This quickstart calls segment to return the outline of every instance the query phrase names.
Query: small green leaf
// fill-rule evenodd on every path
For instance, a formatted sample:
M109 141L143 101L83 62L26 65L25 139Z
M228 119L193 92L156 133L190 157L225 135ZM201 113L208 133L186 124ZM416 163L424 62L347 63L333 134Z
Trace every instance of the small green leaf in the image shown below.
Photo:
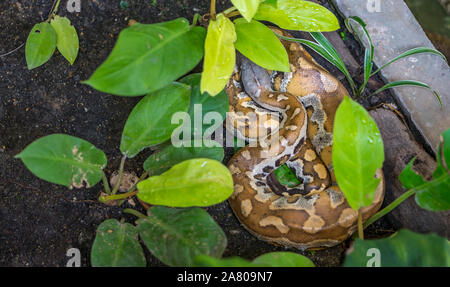
M194 266L197 267L269 267L265 265L262 266L254 264L251 262L242 258L238 257L233 257L218 259L220 258L215 258L205 255L199 255L194 258Z
M256 258L251 262L245 259L239 257L235 257L225 258L221 259L203 255L197 256L195 259L195 266L200 267L314 267L313 262L307 258L301 255L291 252L270 252L262 255Z
M423 235L405 229L399 231L389 238L373 240L364 240L356 239L354 245L351 249L350 253L345 257L344 267L369 267L374 266L375 262L379 259L380 267L450 267L450 242L445 238L440 237L434 234Z
M429 85L418 81L408 80L400 80L402 81L397 81L391 82L387 84L375 91L372 95L374 95L391 88L403 86L413 86L426 88L433 92L433 94L438 101L441 107L443 107L441 99L438 93L432 89Z
M292 252L272 252L261 255L253 260L253 264L270 266L271 267L315 267L314 263L306 257Z
M115 219L108 219L98 226L96 235L91 252L91 265L95 267L146 267L146 261L143 250L138 240L138 234L135 226L128 223L120 223Z
M207 129L214 124L202 124L201 127L196 126L195 124L196 116L198 122L202 123L205 118L206 114L210 112L215 112L221 115L222 119L226 119L226 114L229 109L229 102L228 95L224 89L216 96L212 97L207 93L201 93L200 90L201 74L197 73L186 76L178 81L191 86L191 97L190 102L189 113L191 120L191 124L192 136L197 134L201 136L205 131ZM195 112L195 105L201 105L201 112Z
M189 159L200 158L207 158L216 160L220 162L223 160L224 155L224 151L223 147L208 147L204 146L196 147L193 146L193 142L192 141L190 147L181 146L183 147L175 147L170 145L161 150L154 153L144 162L144 169L152 175L159 175L169 169L174 165L182 162Z
M356 102L345 96L343 101L339 106L335 117L333 139L333 148L332 157L336 178L339 186L343 192L349 204L353 209L357 210L361 207L369 206L371 204L380 180L374 177L377 169L381 168L384 160L384 151L383 142L378 128L375 122L364 108Z
M210 206L221 202L227 199L233 193L233 181L229 170L219 162L211 159L201 158L187 160L175 165L169 170L158 176L153 176L137 184L139 191L138 197L143 201L155 205L161 205L175 207Z
M138 220L138 224L137 228L140 236L151 253L165 264L171 266L181 266L185 267L192 266L195 257L202 254L214 257L221 257L227 244L226 236L222 230L206 211L200 208L178 209L156 206L148 209L148 217L143 219Z
M75 28L71 25L70 20L66 17L61 17L56 14L50 23L56 32L57 36L56 46L61 54L69 61L72 66L78 54L79 46L79 42L77 33Z
M81 188L85 186L88 188L99 182L102 178L103 170L107 162L106 155L90 143L82 139L67 135L61 134L54 134L40 138L29 145L19 154L15 158L20 158L31 172L36 176L47 181L69 187Z
M259 4L262 0L231 0L232 4L237 8L242 16L249 22L250 22L258 9Z
M399 179L405 189L411 189L417 186L419 186L425 183L424 179L419 175L411 169L416 158L413 158L403 170L399 176Z
M155 91L164 87L188 72L199 63L203 55L203 44L205 36L205 29L199 26L191 27L186 19L180 18L171 21L154 24L136 24L123 30L120 34L114 49L106 60L85 83L100 91L121 96L139 96Z
M301 184L301 182L297 177L293 171L285 164L284 164L273 171L276 178L280 183L281 184L287 187L292 188L297 186Z
M51 25L46 22L41 22L43 23L36 24L32 29L27 39L25 52L28 69L30 70L40 66L47 62L53 54L56 48L57 38L56 33L54 29Z
M272 3L261 3L257 12L254 17L254 19L268 21L273 23L283 29L292 30L296 30L314 32L321 32L334 31L340 28L339 22L332 12L320 5L309 1L287 0L278 0L276 8Z
M434 49L426 47L418 47L409 50L396 57L385 64L370 75L374 75L389 65L399 60L412 55L427 53L434 54L440 56L446 61L447 61L445 55L438 51Z
M232 22L222 14L218 14L215 22L214 19L210 21L205 42L205 55L203 67L203 71L201 81L201 93L208 92L211 96L215 96L223 90L232 74L235 64L235 52L234 43L236 40L235 28Z
M237 36L237 40L235 44L236 49L252 61L260 66L269 70L281 71L290 73L289 58L285 48L272 31L263 24L255 20L248 22L244 18L239 18L234 21Z
M399 179L406 189L412 189L416 192L415 199L417 204L421 207L430 211L445 211L450 210L450 172L448 169L448 159L450 159L450 129L442 134L442 141L438 148L437 159L437 167L433 174L433 180L430 181L426 181L419 175L412 170L412 166L415 160L416 159L411 160L401 173Z
M121 144L120 148L122 153L131 158L138 154L142 150L147 147L164 142L170 138L173 131L178 126L171 123L171 118L175 112L187 112L189 105L191 88L187 85L175 82L163 88L144 97L134 108L127 119L122 136Z

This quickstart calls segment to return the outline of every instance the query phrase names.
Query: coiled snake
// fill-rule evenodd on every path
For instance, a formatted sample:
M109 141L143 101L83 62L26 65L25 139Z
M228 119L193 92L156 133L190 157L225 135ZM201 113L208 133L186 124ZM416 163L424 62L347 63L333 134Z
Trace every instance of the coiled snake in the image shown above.
M229 202L235 214L242 224L254 235L260 239L281 245L303 249L334 246L347 238L357 227L358 212L350 208L336 182L333 170L331 158L333 122L337 107L348 93L342 84L317 63L300 44L282 41L288 52L291 69L291 73L282 73L267 71L240 55L235 71L226 88L230 102L230 115L227 119L227 129L240 138L252 142L259 139L256 144L247 146L238 151L230 160L228 166L233 176L234 190ZM272 172L285 163L294 171L303 184L293 188L282 186L275 178ZM382 179L377 189L373 204L361 210L364 221L380 208L384 195L384 180L382 171L378 170L376 176ZM262 129L269 134L265 140L258 137ZM247 112L253 112L257 120L251 122ZM276 33L290 37L286 32L273 28ZM276 130L279 134L274 143L272 135ZM269 140L272 144L272 149L265 148Z

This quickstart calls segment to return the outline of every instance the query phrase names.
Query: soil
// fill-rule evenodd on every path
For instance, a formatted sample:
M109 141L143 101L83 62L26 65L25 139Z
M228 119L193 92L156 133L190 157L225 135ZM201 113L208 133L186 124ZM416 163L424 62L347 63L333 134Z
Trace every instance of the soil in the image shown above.
M105 172L110 175L119 165L121 155L119 149L121 133L128 115L140 98L126 98L104 94L82 84L106 58L112 49L119 33L131 19L144 23L156 23L184 16L190 21L195 13L205 14L209 12L209 5L207 1L184 0L128 1L128 8L121 8L120 1L94 1L82 1L81 12L72 14L66 11L66 1L62 1L59 14L68 17L77 29L80 41L80 51L76 63L72 67L57 51L46 65L29 72L26 65L24 47L0 58L0 266L65 266L68 259L65 251L74 247L81 251L82 266L89 266L90 251L97 226L106 219L125 217L128 222L133 222L134 217L120 213L123 207L133 207L127 202L121 208L102 205L96 200L102 190L101 183L90 189L72 190L40 180L31 174L21 161L13 158L30 143L43 136L55 133L65 133L85 139L104 151L109 161ZM0 2L0 55L14 50L25 42L32 27L47 18L53 1L29 0L17 1L5 0ZM257 240L242 228L229 207L228 202L207 209L224 230L228 239L228 246L224 256L240 256L250 259L267 252L286 250ZM345 250L349 245L349 240L340 245L323 250L302 253L309 257L319 266L336 266L341 265ZM152 152L148 150L126 163L126 170L141 175L143 161ZM367 237L379 237L391 232L389 223L381 220L366 231ZM345 41L360 62L361 51L353 39ZM159 261L147 252L148 266L162 266ZM230 6L229 1L218 1L218 10L221 11ZM335 69L316 56L320 63L336 74ZM389 98L387 93L381 100L364 105L374 105ZM225 162L230 158L232 151L228 150Z

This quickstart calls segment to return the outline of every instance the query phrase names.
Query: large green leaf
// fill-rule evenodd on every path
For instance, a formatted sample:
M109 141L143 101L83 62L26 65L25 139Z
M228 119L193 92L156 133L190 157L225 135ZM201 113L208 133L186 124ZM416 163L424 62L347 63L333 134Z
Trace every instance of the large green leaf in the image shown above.
M212 98L208 93L201 93L200 89L201 73L192 74L185 77L178 81L191 86L191 97L190 102L189 113L191 120L191 125L192 135L198 134L200 139L202 134L203 136L204 131L214 124L205 124L199 125L204 120L206 115L210 112L214 112L219 113L222 119L226 119L226 114L229 109L229 102L228 95L223 89L219 94ZM200 104L201 106L201 113L197 111ZM196 120L199 124L195 125Z
M123 96L138 96L155 91L167 85L188 72L198 64L203 55L203 44L205 36L205 28L197 26L191 28L187 20L182 17L171 21L154 24L136 24L123 30L120 34L114 49L106 60L85 83L102 92Z
M222 14L218 14L215 22L214 19L210 21L205 42L205 55L203 67L203 71L201 81L201 93L208 92L211 96L215 96L223 90L229 79L232 74L235 64L235 52L234 43L237 39L233 23L226 17Z
M103 173L102 169L106 166L107 160L105 154L90 143L82 139L67 135L61 134L54 134L40 138L29 145L19 154L15 158L20 158L31 172L38 177L50 182L63 185L72 188L91 187L100 181Z
M164 142L171 137L172 131L178 127L170 122L172 117L176 112L187 112L189 105L191 88L187 85L175 82L162 89L152 93L143 98L133 109L126 122L122 136L121 144L120 148L123 154L130 158L133 157L146 147Z
M56 14L50 23L56 32L57 36L56 46L57 46L59 52L69 61L72 66L78 54L79 46L79 41L77 33L75 28L71 25L70 20L66 17L61 17Z
M203 254L214 257L221 257L227 244L226 236L222 230L206 211L200 208L177 209L155 206L148 210L148 217L138 220L138 231L140 236L151 253L165 264L171 266L192 266L194 258L199 255Z
M255 20L248 22L244 18L239 18L234 21L237 35L237 40L235 44L236 49L248 58L260 66L270 70L290 72L289 58L285 48L273 32L263 24Z
M276 6L271 3L261 3L257 12L254 17L254 19L268 21L273 23L284 29L291 30L297 30L313 32L328 31L334 31L340 28L337 18L329 10L318 4L309 1L289 0L278 0Z
M306 257L292 252L270 252L272 253L267 253L260 256L254 259L252 263L259 265L266 265L272 267L315 267L314 263Z
M182 162L189 159L200 158L207 158L216 160L220 162L223 160L224 155L224 151L223 147L205 147L207 146L194 147L193 142L191 142L189 147L183 146L179 147L175 147L172 145L170 145L161 150L154 153L144 162L144 169L148 172L153 175L159 175L169 169L174 165Z
M33 69L42 65L48 61L53 54L56 48L57 38L56 33L54 29L50 24L46 22L41 23L37 24L31 30L26 42L26 47L25 52L27 65L29 70Z
M445 211L450 210L450 172L449 168L450 158L450 129L442 134L442 141L438 149L437 158L437 167L433 174L433 179L430 181L426 181L412 169L415 159L411 160L409 164L404 169L398 178L406 189L412 189L416 192L415 199L417 204L423 208L432 211Z
M231 1L235 7L239 10L240 14L249 22L250 22L258 9L259 4L262 0L231 0Z
M448 240L433 234L426 235L418 234L408 230L401 230L389 238L374 240L364 240L356 239L353 247L345 259L344 266L349 267L359 267L372 266L376 264L377 259L379 259L379 267L450 267L450 245Z
M146 261L143 250L138 240L138 234L135 226L128 223L121 223L114 219L108 219L98 226L96 235L91 252L91 265L95 267L146 267Z
M219 203L227 199L233 193L233 182L232 177L227 167L215 160L204 158L187 160L175 165L169 170L158 176L153 176L137 184L139 190L138 197L143 201L155 205L160 205L176 207L209 206Z
M356 102L345 96L343 101L339 106L335 117L333 139L333 148L332 157L336 178L339 186L343 192L350 206L356 210L360 208L371 204L380 180L374 177L377 169L381 168L384 160L384 148L381 136L378 128L375 122L364 108Z
M195 259L195 265L201 267L315 267L312 261L302 255L291 252L270 252L262 255L256 258L251 262L242 258L238 257L234 257L219 259L204 255L197 256Z

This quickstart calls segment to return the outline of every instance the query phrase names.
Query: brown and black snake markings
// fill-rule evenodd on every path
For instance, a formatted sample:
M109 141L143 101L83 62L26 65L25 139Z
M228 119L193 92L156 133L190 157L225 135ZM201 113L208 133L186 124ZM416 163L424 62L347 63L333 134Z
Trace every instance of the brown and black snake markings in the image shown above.
M291 68L291 73L283 73L268 71L258 66L243 56L239 56L235 71L226 89L229 96L231 114L227 122L227 129L233 132L238 137L258 144L245 146L233 156L228 165L234 179L234 192L229 200L232 209L242 224L253 234L260 239L277 244L303 249L333 246L343 241L356 229L358 213L349 206L336 182L332 166L332 142L333 122L337 107L348 93L341 83L317 63L300 44L281 41L288 51ZM272 173L275 169L286 163L296 174L303 184L293 188L287 188L278 183ZM373 204L362 209L363 220L367 219L380 208L384 195L384 178L380 169L376 176L382 179L377 189ZM265 129L269 136L264 139L258 137L260 129ZM252 112L257 121L251 121L246 113ZM289 36L286 32L273 28L276 33ZM268 141L272 142L271 149L264 148ZM271 136L276 131L278 135L275 142Z

